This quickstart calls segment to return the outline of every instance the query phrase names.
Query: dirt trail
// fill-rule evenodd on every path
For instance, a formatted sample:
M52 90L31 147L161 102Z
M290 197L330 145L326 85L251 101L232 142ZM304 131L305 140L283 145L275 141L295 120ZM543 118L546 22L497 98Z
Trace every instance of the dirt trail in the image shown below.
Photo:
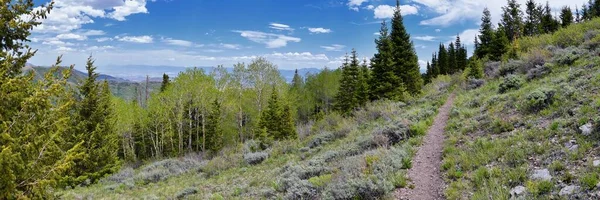
M445 185L444 181L441 177L441 173L439 168L441 164L443 145L445 139L444 132L449 115L450 110L453 104L455 95L451 94L444 105L440 108L437 116L436 116L432 125L425 136L423 145L418 150L412 162L414 166L408 171L408 175L414 187L414 189L403 188L396 191L395 194L396 199L423 200L430 200L445 199L444 194L443 194Z

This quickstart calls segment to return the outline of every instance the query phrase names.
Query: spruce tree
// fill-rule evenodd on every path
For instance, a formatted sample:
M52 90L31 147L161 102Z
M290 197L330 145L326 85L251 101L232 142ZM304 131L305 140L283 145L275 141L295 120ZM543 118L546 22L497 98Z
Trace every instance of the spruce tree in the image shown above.
M561 18L561 25L563 28L569 26L573 21L573 14L570 8L571 7L565 6L561 9L560 20Z
M431 66L432 75L431 77L432 79L436 78L439 74L439 67L438 63L437 54L434 53L432 57Z
M403 18L401 14L400 5L399 0L397 0L396 8L392 20L392 28L390 36L392 43L392 49L394 64L394 70L397 76L400 77L406 88L406 91L413 95L420 93L423 82L420 71L420 67L418 63L418 58L415 51L414 46L410 38L410 36L407 32L403 23Z
M600 17L600 0L593 0L595 1L590 0L589 1L588 6L589 4L588 12L590 12L590 14L589 18L591 19L596 17Z
M361 106L365 106L366 104L369 100L369 87L368 82L370 78L370 71L369 71L366 59L365 59L361 65L360 67L360 71L357 89L357 93L358 105Z
M456 65L458 70L464 70L467 66L467 57L468 57L466 48L461 42L460 36L457 35L454 47L457 48L456 59Z
M303 87L304 83L303 78L298 74L298 70L296 69L294 73L294 78L293 76L292 82L291 89L296 91Z
M260 118L259 125L259 129L257 132L256 138L260 140L264 144L269 144L272 139L281 139L281 122L282 124L281 115L281 108L277 91L275 85L272 85L272 91L270 99L269 97L267 108L262 111Z
M358 65L358 60L356 51L353 48L351 60L349 61L347 56L345 62L342 67L342 77L340 81L340 88L337 96L336 97L336 106L337 110L344 114L349 114L354 109L359 106L358 92L357 89L359 85L360 70Z
M455 48L454 43L450 43L448 46L448 57L447 74L453 74L458 71L457 68L457 58L456 60L457 54L457 49Z
M285 104L283 107L281 119L282 126L281 127L282 138L289 139L296 139L297 137L295 122L292 111L289 104Z
M492 48L493 48L492 41L494 37L494 29L491 20L491 16L490 12L486 7L483 12L483 15L481 19L482 22L480 28L479 42L477 47L475 50L475 55L480 58L484 58L488 55L491 54Z
M517 3L516 0L507 0L508 5L502 8L503 11L502 16L501 23L504 28L505 33L510 42L515 40L521 36L522 32L521 32L523 24L522 16L522 12L520 9L520 4Z
M211 112L209 113L206 126L207 138L207 149L215 153L221 150L224 144L223 139L223 131L221 127L221 105L217 98L213 103Z
M444 75L448 74L448 64L449 60L448 53L445 48L444 44L440 44L438 55L437 66L439 70L439 74L437 75Z
M540 7L536 4L534 0L528 0L526 4L526 16L524 28L524 35L527 36L531 36L539 34L541 30L540 22L542 10L538 8Z
M394 61L392 58L392 44L388 32L388 28L385 19L381 24L381 28L379 34L379 38L375 40L377 52L371 59L371 75L368 82L370 95L369 96L371 100L387 99L392 100L402 100L405 89L401 79L395 74L393 69L394 65Z
M545 33L551 33L559 29L559 23L552 15L552 11L550 7L549 2L546 2L546 5L544 9L543 15L541 20L542 32Z
M585 21L590 19L590 14L588 10L588 6L586 6L585 3L582 7L582 11L580 12L582 12L581 16L582 14L582 20L580 21Z
M163 73L163 77L160 89L160 92L164 92L167 88L170 82L169 77L166 73Z
M489 59L495 61L500 61L505 53L508 52L508 47L509 49L510 42L507 37L503 26L499 26L497 30L495 31L492 43L492 51L490 52Z
M428 61L426 65L426 69L425 78L425 83L430 83L433 76L433 74L430 62Z

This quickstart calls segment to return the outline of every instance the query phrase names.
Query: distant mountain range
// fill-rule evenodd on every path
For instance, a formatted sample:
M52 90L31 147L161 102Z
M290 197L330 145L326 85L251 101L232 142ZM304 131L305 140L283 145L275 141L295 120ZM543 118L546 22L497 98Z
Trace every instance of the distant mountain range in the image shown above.
M150 77L151 81L160 81L164 72L171 77L176 77L180 73L192 67L168 66L159 66L137 65L124 65L122 66L102 66L97 68L98 73L106 74L128 80L137 82L141 81L145 81L147 75ZM295 72L295 70L291 70L279 69L281 74L289 83L292 80ZM321 71L321 69L313 68L303 68L298 70L299 74L303 76L309 73L313 74ZM211 73L216 67L202 66L196 68L202 69L208 73ZM230 72L232 72L234 68L225 68Z

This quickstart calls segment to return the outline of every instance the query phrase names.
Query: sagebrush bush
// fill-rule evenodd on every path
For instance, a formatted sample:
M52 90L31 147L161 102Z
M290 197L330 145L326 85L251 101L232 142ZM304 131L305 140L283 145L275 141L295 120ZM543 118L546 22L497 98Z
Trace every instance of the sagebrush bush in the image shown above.
M178 159L169 159L155 162L141 169L139 173L134 176L136 182L149 183L157 182L168 178L174 176L193 170L198 169L205 164L199 160L191 158L180 158Z
M502 63L500 62L486 62L484 65L484 70L485 76L494 78L499 76L499 70Z
M116 173L104 178L99 181L101 183L107 183L111 182L118 183L124 183L129 181L133 181L134 176L134 172L133 168L129 167L123 167L120 171Z
M543 65L538 65L528 70L526 76L527 76L527 80L531 80L543 77L543 76L548 74L551 73L551 68L547 66L549 65L547 64Z
M388 139L388 145L393 145L403 140L408 139L411 135L410 131L408 126L402 123L398 122L394 123L391 123L384 126L375 128L372 133L374 135L383 135L387 137Z
M560 65L565 65L569 66L575 63L574 62L583 56L588 52L584 49L581 49L577 47L571 47L573 46L563 49L558 49L554 50L552 62L556 63Z
M182 199L186 197L187 196L198 193L198 190L195 188L187 188L177 193L176 196L177 199Z
M513 74L515 74L519 69L524 68L525 62L521 60L516 60L512 59L507 62L502 63L502 64L498 70L499 75L502 76L507 76Z
M247 153L243 155L243 158L247 164L254 165L259 164L266 160L268 158L269 154L266 152L253 152L251 153Z
M499 90L498 88L499 93L504 93L510 90L517 89L519 89L520 88L522 84L522 80L517 76L509 76L504 78L502 83L499 86Z
M592 50L598 50L596 49L600 48L600 31L598 30L590 30L584 35L584 39L585 41L582 46L587 49L591 51Z
M540 89L535 90L527 95L525 98L526 102L525 104L528 110L534 112L540 111L541 110L547 107L552 103L555 93L555 91L551 89L544 88L540 88Z

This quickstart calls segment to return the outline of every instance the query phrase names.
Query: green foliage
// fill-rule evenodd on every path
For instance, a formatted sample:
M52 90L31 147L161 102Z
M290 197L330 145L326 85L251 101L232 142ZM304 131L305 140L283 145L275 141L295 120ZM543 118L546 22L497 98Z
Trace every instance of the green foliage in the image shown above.
M597 173L591 172L589 173L583 174L583 175L579 180L582 187L586 189L591 190L595 188L599 181L599 176Z
M313 177L307 180L311 183L311 184L318 188L322 188L327 184L331 182L333 176L331 175L333 174L324 174L324 175Z
M406 91L412 95L420 94L423 85L423 81L421 77L419 64L418 63L418 58L416 54L414 46L407 31L406 31L401 13L400 4L397 0L396 10L395 8L394 14L391 20L391 30L390 35L391 47L393 66L393 70L397 77L401 79L403 84L406 88Z
M526 101L525 105L530 110L528 111L536 112L541 110L547 107L552 104L555 92L554 90L543 88L534 91L530 93L525 97Z
M481 79L484 76L483 65L482 61L476 58L475 58L471 60L467 66L466 70L464 72L464 76L467 78Z
M513 75L506 77L505 77L502 82L499 86L498 92L501 93L505 93L511 90L519 89L521 86L523 81L522 80L522 79L517 76L511 76Z
M347 115L352 111L360 106L359 98L359 90L357 90L361 84L361 71L359 67L359 63L356 52L357 51L353 50L349 61L347 56L346 60L342 67L342 76L340 82L340 88L336 97L336 107L342 114Z
M163 73L163 77L160 89L161 92L164 92L167 88L170 82L169 76L165 73L164 75Z
M212 107L212 111L209 114L206 127L207 137L207 149L211 150L214 153L218 152L224 146L223 137L223 131L221 127L222 120L221 119L221 104L218 99L215 99Z
M572 24L574 20L573 18L573 14L570 7L569 6L566 6L562 7L560 15L561 25L564 28Z
M404 93L406 89L401 79L394 71L394 61L392 58L393 49L387 25L384 19L381 25L381 29L379 33L379 38L375 40L377 52L371 59L371 66L372 72L368 82L369 86L370 98L372 100L388 99L389 100L404 100Z
M550 181L528 181L526 185L527 188L530 193L537 196L537 195L546 194L550 192L554 186L554 184Z
M478 39L476 43L476 48L474 54L479 58L484 58L492 54L494 48L493 41L495 37L492 22L490 11L485 7L481 20L482 22L480 26L480 31L479 29L480 35L475 39Z

